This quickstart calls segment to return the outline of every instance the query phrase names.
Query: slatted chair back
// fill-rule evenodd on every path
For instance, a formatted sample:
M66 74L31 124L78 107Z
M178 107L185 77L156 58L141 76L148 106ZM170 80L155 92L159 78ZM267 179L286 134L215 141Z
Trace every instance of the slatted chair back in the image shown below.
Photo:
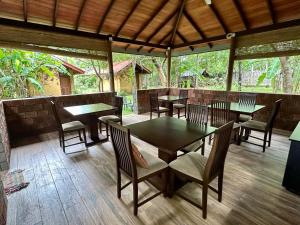
M150 107L151 111L156 110L158 111L159 106L158 97L158 93L150 93L149 96L150 103Z
M51 107L56 123L57 128L61 131L62 131L62 123L57 111L57 109L54 101L51 100L50 103Z
M267 124L266 128L268 129L272 129L273 127L274 122L279 111L281 105L282 99L280 99L276 101L275 102L273 105L272 111L270 116L267 122Z
M123 104L123 97L121 96L115 96L115 102L114 106L118 108L117 109L115 113L119 118L122 118Z
M179 93L179 97L181 98L186 98L178 101L180 102L178 103L185 104L187 103L188 94L188 90L180 90Z
M188 107L187 121L193 123L195 123L201 125L207 125L208 121L208 107L203 105L201 105L189 104Z
M240 106L245 107L252 107L254 108L256 104L256 97L257 95L253 93L240 93L239 98L239 102L238 102Z
M211 106L211 126L218 127L220 127L229 122L230 110L230 102L225 101L213 100L212 99Z
M220 127L215 133L213 145L204 170L204 175L203 177L204 181L208 182L208 183L218 176L221 172L223 174L224 167L225 161L229 146L230 142L231 134L233 127L234 121L231 121L226 124Z
M117 169L118 171L122 170L127 176L132 177L136 177L137 172L136 171L136 167L135 162L133 156L129 129L113 122L109 122L111 137L111 139L113 147L115 154Z

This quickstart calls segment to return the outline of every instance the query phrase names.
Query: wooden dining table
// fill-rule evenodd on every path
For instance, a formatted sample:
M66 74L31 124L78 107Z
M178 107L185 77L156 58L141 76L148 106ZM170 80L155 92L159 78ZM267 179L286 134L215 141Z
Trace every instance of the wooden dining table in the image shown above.
M167 103L168 109L169 109L168 114L168 116L173 117L173 106L174 102L177 102L181 100L186 100L189 98L187 97L176 96L168 95L163 95L165 96L160 96L159 95L158 100L162 102Z
M80 105L65 107L64 108L68 113L75 117L84 117L84 122L87 126L89 131L89 138L87 145L90 146L94 145L100 142L104 142L108 140L108 138L102 135L100 137L98 130L98 117L101 116L113 114L117 108L113 106L107 104L101 103L97 103L95 104L90 104Z
M168 163L169 163L177 158L177 152L183 148L214 133L217 128L206 125L198 125L194 123L188 122L184 120L171 117L163 117L154 119L129 125L125 126L130 129L130 134L158 148L158 157ZM158 176L150 180L150 182L159 189L162 189L161 184L163 183ZM181 187L184 183L179 179L175 179L175 189ZM171 193L167 191L169 196Z

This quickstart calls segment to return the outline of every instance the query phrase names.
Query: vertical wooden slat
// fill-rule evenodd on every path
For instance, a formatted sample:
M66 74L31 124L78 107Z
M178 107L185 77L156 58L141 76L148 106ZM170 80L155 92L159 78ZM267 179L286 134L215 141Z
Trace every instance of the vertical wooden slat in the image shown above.
M110 36L107 42L108 46L107 56L108 56L109 75L110 79L110 90L111 92L115 92L114 77L113 65L112 50L112 41Z
M231 43L229 59L228 70L227 76L226 91L230 91L231 89L232 83L233 71L235 55L236 43L236 38L234 37L232 38L231 39Z

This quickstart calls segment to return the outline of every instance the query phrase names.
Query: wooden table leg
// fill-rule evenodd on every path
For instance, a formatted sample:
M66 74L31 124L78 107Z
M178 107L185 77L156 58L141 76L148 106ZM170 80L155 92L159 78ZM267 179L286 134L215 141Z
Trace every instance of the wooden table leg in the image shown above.
M169 111L168 112L168 116L173 117L173 102L168 102L168 107Z
M100 142L104 142L108 140L108 138L103 136L103 137L100 138L99 136L98 129L98 117L95 115L89 115L88 119L88 123L87 125L89 129L89 139L90 137L91 141L87 143L87 146L92 146Z

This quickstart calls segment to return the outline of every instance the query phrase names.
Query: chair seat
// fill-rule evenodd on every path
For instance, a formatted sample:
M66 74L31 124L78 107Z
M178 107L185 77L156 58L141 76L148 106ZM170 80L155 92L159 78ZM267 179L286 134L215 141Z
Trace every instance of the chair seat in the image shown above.
M252 116L250 115L240 114L239 117L239 121L244 122L248 121L252 119Z
M172 169L187 175L200 181L202 181L207 160L207 158L199 153L197 152L190 152L186 154L171 162L169 165Z
M82 129L86 128L85 127L85 126L82 122L78 121L71 121L73 122L63 123L62 126L63 131L74 131Z
M103 116L98 118L99 121L106 123L109 121L116 122L120 122L121 120L118 116L114 115L106 115L108 116Z
M164 107L159 107L159 109L158 109L160 113L164 112L168 112L170 110L168 108ZM157 112L156 108L154 111L155 112Z
M233 131L234 130L241 127L241 124L237 123L234 123L233 127Z
M137 173L138 179L140 179L156 172L160 170L164 169L168 167L168 164L164 161L159 158L154 156L150 154L144 150L140 150L141 153L147 162L149 166L148 168L144 168L140 167L137 165Z
M250 120L241 124L242 127L251 129L261 131L265 131L266 127L267 124L264 122L254 120Z
M181 104L177 103L178 104L173 104L173 108L179 109L184 108L187 106L185 104Z
M183 148L183 151L186 152L194 152L198 150L203 144L203 142L204 141L201 140L197 141Z

